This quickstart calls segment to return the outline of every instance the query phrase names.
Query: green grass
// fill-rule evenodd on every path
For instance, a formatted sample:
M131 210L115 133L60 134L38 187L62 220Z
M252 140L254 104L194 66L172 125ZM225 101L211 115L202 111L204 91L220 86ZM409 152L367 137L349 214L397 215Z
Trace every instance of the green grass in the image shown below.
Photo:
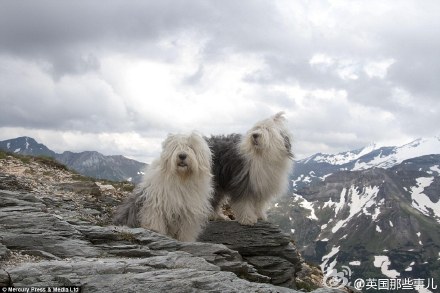
M32 157L23 155L21 155L14 153L2 151L0 151L0 159L6 159L10 156L20 160L21 161L26 164L28 164L30 162Z
M36 156L38 157L33 157L34 161L56 169L65 170L67 171L69 169L64 164L60 163L53 158L52 157L44 156Z
M1 151L0 152L0 159L6 159L9 154L5 153L7 152Z

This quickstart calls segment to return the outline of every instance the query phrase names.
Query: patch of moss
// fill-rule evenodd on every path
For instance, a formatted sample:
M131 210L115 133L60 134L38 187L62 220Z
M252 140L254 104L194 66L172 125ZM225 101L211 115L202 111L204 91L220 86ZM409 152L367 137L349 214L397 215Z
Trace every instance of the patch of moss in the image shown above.
M0 151L0 159L6 159L9 154L5 153L7 152Z
M133 243L136 242L136 238L134 234L127 232L125 232L121 231L120 233L119 231L117 235L119 240L123 240L128 241Z

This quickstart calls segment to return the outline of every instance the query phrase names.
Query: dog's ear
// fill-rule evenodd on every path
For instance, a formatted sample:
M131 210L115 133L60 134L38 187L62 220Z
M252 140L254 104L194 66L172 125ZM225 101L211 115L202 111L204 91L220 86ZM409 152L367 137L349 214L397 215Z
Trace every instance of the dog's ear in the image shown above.
M289 158L292 159L294 158L294 156L292 152L292 148L291 141L290 137L285 133L281 131L280 133L283 138L285 147Z
M282 112L279 112L272 117L273 121L278 123L282 123L286 121L286 120L285 116L284 118L285 112L281 111Z

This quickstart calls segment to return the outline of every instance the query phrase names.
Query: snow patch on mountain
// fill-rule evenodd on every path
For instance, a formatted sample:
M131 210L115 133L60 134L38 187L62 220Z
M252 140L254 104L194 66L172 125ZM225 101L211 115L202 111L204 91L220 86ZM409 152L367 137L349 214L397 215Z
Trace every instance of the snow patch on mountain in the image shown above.
M366 210L375 204L375 199L379 191L379 187L375 186L366 186L361 189L363 190L358 190L358 188L352 185L348 191L344 188L341 193L341 202L346 195L350 202L348 204L350 212L347 218L336 223L332 230L333 233L337 232L340 228L346 225L354 216L362 211L364 214L372 216L373 215Z
M440 176L440 168L439 168L440 166L438 165L434 166L433 165L430 169L431 172L436 172L438 176L439 174Z
M391 261L389 260L388 256L384 256L382 255L380 256L374 256L374 266L381 269L382 274L383 274L389 278L394 279L395 279L400 276L400 273L395 270L390 270L389 267L391 265Z
M345 206L345 202L346 190L344 187L343 189L340 196L340 200L339 202L335 204L335 217L336 217L340 210Z
M318 178L322 181L326 181L324 180L329 176L333 174L331 173L325 175L321 177Z
M380 200L376 205L374 212L371 216L372 216L372 220L377 222L378 221L378 217L380 214L381 209L380 207L384 205L385 200L384 198Z
M338 247L332 247L331 251L326 255L323 256L321 260L322 260L322 262L320 266L324 274L332 272L333 269L336 264L336 258L332 263L328 264L328 263L332 257L333 257L339 252L340 246L336 246Z
M317 216L316 216L313 204L313 202L310 202L305 199L301 196L297 194L294 194L294 201L297 202L302 207L308 210L310 210L310 214L307 218L314 220L318 220Z
M417 185L411 188L412 206L424 214L428 216L434 216L438 218L438 222L440 222L440 201L433 203L428 196L423 193L425 189L431 185L434 180L434 177L421 177L416 179Z
M404 270L406 271L412 271L412 266L416 263L414 262L415 261L411 262L409 266Z

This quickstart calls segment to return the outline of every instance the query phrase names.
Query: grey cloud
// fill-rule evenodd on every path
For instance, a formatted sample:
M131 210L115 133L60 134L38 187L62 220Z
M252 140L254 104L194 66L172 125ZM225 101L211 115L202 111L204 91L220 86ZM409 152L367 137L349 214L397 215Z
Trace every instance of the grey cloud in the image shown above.
M35 65L17 62L3 58L0 62L0 98L2 105L0 109L0 126L5 127L22 127L58 130L73 130L93 132L107 131L111 129L116 130L122 128L129 122L124 103L120 97L112 91L112 88L97 76L86 76L79 79L68 78L55 82L45 76L43 71L39 71Z
M271 26L273 19L259 17L272 6L262 2L236 1L209 2L203 1L124 1L110 0L105 2L77 1L62 2L45 0L33 3L25 3L10 1L4 3L0 12L0 51L27 58L44 58L54 63L55 71L65 71L69 73L82 73L74 63L84 61L82 56L88 56L108 50L116 50L131 51L138 54L149 53L138 49L143 43L156 41L160 38L190 30L207 35L209 40L205 54L214 58L223 48L240 47L252 50L256 47L266 47L272 36ZM60 55L67 60L64 65L60 59ZM256 29L260 31L256 34L251 34ZM266 15L273 18L271 14Z
M359 12L332 7L330 2L307 2L295 1L295 10L288 24L272 1L170 1L124 1L120 0L96 1L41 1L37 2L3 1L0 11L0 57L23 60L39 66L54 78L54 83L59 83L65 75L85 76L101 70L101 58L107 54L118 53L172 63L180 51L179 36L188 36L201 44L198 69L181 81L183 86L197 89L203 79L208 63L223 62L230 54L253 55L259 57L264 67L243 77L244 81L258 89L255 99L255 109L241 116L233 123L219 122L225 132L237 125L252 125L254 121L271 114L271 106L282 107L298 116L292 125L302 138L316 143L325 140L329 147L340 148L384 138L391 129L416 136L435 134L439 119L440 105L437 101L440 91L440 62L438 55L440 48L440 25L437 1L386 3L392 8L375 15L375 3L365 3L366 7ZM0 111L0 125L14 126L71 129L94 131L130 129L146 133L152 129L166 130L179 130L172 122L157 121L138 112L135 105L126 105L124 99L111 91L88 90L79 94L62 92L54 93L50 85L33 87L19 77L5 79L11 69L0 68L0 97L2 104ZM396 122L381 122L370 116L371 124L352 116L336 102L326 101L298 113L295 97L290 93L272 89L276 85L297 85L306 90L345 90L350 105L361 105L374 110L391 112ZM389 58L396 60L383 79L367 76L361 67L369 62ZM339 61L344 59L357 61L357 80L343 79L338 75ZM304 14L321 9L334 19L335 27L312 23ZM312 66L310 59L319 52L335 58L335 62L324 69ZM406 90L414 101L416 108L399 104L392 93L397 87ZM168 38L172 47L163 49L157 42ZM311 105L317 102L310 95L306 100Z

